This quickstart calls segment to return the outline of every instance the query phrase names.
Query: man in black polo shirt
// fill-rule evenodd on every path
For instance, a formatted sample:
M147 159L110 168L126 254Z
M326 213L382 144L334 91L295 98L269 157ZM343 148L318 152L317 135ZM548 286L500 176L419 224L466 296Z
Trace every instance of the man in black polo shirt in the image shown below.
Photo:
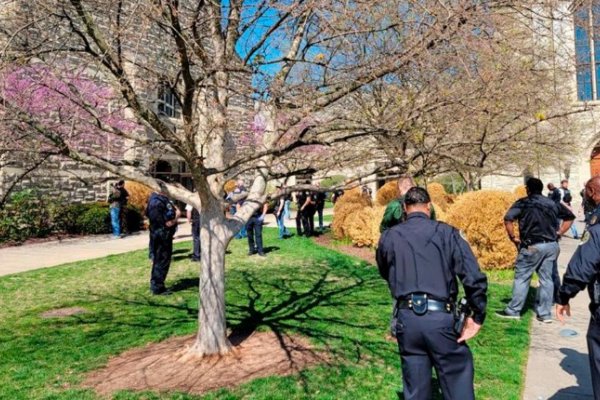
M531 178L526 182L526 187L528 196L520 199L511 206L504 218L506 230L510 239L518 247L519 251L515 265L515 273L513 286L512 299L504 310L496 313L499 317L518 319L526 300L533 272L537 272L540 282L536 298L535 311L540 322L552 323L551 311L554 294L553 270L560 251L558 243L559 237L567 231L575 218L572 212L563 205L557 203L542 195L543 185L542 181L536 178ZM519 224L519 239L515 236L513 223L517 219Z

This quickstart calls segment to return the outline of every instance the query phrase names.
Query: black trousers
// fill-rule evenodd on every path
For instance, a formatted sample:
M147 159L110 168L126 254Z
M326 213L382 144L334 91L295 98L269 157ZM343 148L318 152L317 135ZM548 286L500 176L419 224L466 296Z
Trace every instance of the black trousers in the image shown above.
M152 263L152 268L150 286L151 291L156 294L160 293L166 290L164 282L165 282L170 266L172 254L173 235L168 229L159 229L151 232L151 250L153 265Z
M443 312L429 312L421 316L416 315L412 310L402 309L398 312L397 337L402 364L403 392L405 400L428 400L432 398L432 366L436 370L445 400L474 400L474 393L473 380L474 372L472 355L467 345L457 343L458 336L453 330L454 318L452 314Z
M588 328L587 337L588 352L591 374L593 391L595 400L600 400L600 318L599 320L600 310L596 310L595 317L591 318Z
M309 206L310 207L306 207L302 214L302 223L304 231L305 236L310 236L314 234L314 218L316 211L317 210L313 207Z
M295 218L297 233L298 236L302 236L303 234L302 226L303 224L303 214L305 213L298 208L297 212L296 213L296 218Z
M191 230L193 241L193 253L192 257L195 261L196 260L200 259L200 220L196 221L192 220L192 226Z

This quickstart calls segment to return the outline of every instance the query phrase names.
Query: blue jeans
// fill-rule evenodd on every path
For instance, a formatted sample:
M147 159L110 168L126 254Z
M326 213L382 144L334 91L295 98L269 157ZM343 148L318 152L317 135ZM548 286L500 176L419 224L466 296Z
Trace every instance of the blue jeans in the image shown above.
M286 200L284 201L283 218L286 219L291 219L290 208L291 201L290 200Z
M111 222L113 234L115 236L120 236L120 207L111 207L110 210Z
M247 236L247 230L246 225L242 225L242 226L239 232L234 236L236 239L240 239L248 237ZM230 209L230 211L231 215L235 215L237 210L236 211L236 206L232 205Z
M559 246L557 242L551 242L549 243L540 243L521 249L518 254L515 266L515 274L512 294L512 298L505 310L506 313L513 315L519 315L525 303L527 296L530 284L534 271L538 274L539 282L534 309L538 317L551 317L551 310L553 302L554 287L553 276L554 266L560 252Z
M570 231L573 237L574 238L578 238L578 234L577 229L575 225L575 223L573 223L570 228Z
M281 239L290 234L284 224L284 212L283 212L278 216L276 217L278 228L279 235L279 239Z

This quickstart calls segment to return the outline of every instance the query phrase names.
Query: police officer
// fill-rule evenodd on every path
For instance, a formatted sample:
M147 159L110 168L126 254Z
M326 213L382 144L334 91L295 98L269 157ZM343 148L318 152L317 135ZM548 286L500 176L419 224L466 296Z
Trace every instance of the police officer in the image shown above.
M588 200L593 203L596 207L590 221L589 227L580 245L569 262L562 284L559 289L556 310L556 316L559 321L564 323L565 316L570 316L569 300L587 286L591 301L590 306L591 318L589 323L587 335L588 351L594 396L595 400L600 400L600 284L599 280L600 272L600 177L596 176L588 181L585 188L585 194Z
M166 288L164 283L170 267L172 252L173 237L177 227L177 223L180 213L176 206L173 204L163 192L159 193L155 192L150 196L145 215L149 218L150 224L152 267L150 289L154 295L171 294Z
M376 256L380 274L388 283L392 296L397 300L394 313L397 317L396 332L402 363L404 400L432 399L431 383L432 367L436 369L445 399L474 400L473 375L474 371L472 355L465 341L476 335L484 321L487 298L487 277L481 272L471 249L458 230L448 225L430 219L431 203L429 195L425 189L413 186L406 194L404 200L407 221L386 230L381 236ZM458 293L457 277L461 280L472 315L466 319L466 323L459 333L455 332L455 317L453 312Z
M519 251L515 265L515 273L511 300L505 309L496 313L499 317L513 319L520 319L520 313L525 304L534 271L538 274L540 283L537 293L535 308L537 320L543 323L553 323L551 314L553 301L556 301L557 292L554 291L560 286L557 264L557 260L560 250L557 240L571 225L575 217L565 206L542 195L543 185L542 181L536 178L529 178L526 183L526 187L528 196L520 199L513 204L504 217L506 231L510 240L517 246ZM519 223L519 238L515 235L513 223L517 219Z
M295 192L297 210L295 219L296 223L297 234L300 238L306 231L306 224L305 220L306 216L304 214L303 207L307 200L307 193L304 191ZM304 227L304 232L303 230Z

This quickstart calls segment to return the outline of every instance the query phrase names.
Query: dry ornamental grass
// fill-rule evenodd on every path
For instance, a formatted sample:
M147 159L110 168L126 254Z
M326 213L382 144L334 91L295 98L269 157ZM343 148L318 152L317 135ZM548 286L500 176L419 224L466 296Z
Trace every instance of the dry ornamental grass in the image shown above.
M515 194L503 191L482 190L475 192L466 193L460 196L450 209L448 215L448 223L462 230L465 234L480 264L483 269L506 269L511 268L516 256L516 249L514 245L508 238L505 232L503 216L517 198Z

